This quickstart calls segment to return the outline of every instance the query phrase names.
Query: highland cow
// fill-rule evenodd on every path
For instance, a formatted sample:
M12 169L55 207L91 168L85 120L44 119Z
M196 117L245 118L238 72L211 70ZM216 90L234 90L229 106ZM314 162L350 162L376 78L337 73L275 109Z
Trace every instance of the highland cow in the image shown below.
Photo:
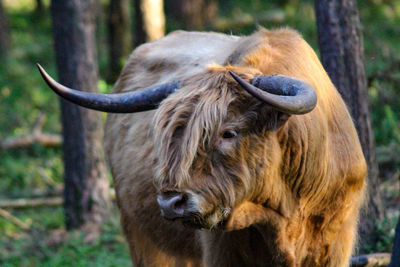
M260 29L248 38L220 34L176 31L158 41L140 46L132 54L122 72L111 95L89 94L64 87L53 80L41 69L44 78L57 93L78 104L90 108L118 114L109 114L106 125L105 147L114 180L118 206L121 212L121 224L128 243L134 266L347 266L355 243L358 215L365 189L366 165L355 128L345 104L324 70L315 53L296 31L284 29L271 31Z

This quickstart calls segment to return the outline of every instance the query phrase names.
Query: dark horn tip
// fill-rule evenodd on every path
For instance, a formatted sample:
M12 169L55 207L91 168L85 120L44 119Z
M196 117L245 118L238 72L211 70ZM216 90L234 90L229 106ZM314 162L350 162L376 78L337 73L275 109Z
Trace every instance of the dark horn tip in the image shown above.
M230 75L234 78L234 80L240 84L240 85L244 87L246 85L243 85L247 82L243 80L240 76L233 72L229 70L230 71L228 71Z
M236 81L238 77L238 75L233 72L229 70L228 69L228 72Z
M47 83L47 79L46 74L47 74L43 67L38 63L36 63L36 65L41 75L45 80Z
M43 70L43 67L38 63L36 63L36 65L40 72L44 71Z
M58 94L59 94L60 91L63 91L62 85L58 84L45 70L39 63L36 63L38 69L42 77L47 84L52 90Z

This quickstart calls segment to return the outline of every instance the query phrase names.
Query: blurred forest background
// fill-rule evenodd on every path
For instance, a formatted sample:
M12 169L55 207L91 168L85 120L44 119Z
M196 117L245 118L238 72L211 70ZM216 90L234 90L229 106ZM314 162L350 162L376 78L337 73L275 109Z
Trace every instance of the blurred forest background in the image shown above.
M101 235L96 238L90 238L79 230L66 233L62 203L63 175L60 111L58 98L44 83L35 65L38 61L56 78L56 69L49 0L0 0L0 122L0 266L123 266L130 265L129 253L120 229L118 213L114 207L111 217L101 226ZM374 222L374 237L372 241L360 244L359 250L364 253L391 252L395 230L400 208L400 55L400 0L359 0L358 5L364 38L365 60L373 130L375 138L379 183L378 189L382 198L385 217ZM235 34L250 34L260 25L267 28L273 28L289 26L298 30L317 52L318 40L313 1L285 0L225 0L181 1L165 0L164 4L166 33L179 29L217 31ZM97 6L93 11L96 16L96 35L99 71L98 89L103 93L110 92L123 64L134 47L165 33L143 31L137 12L139 0L99 0ZM120 23L118 27L111 27L114 15L114 23ZM123 18L117 17L114 13L125 14ZM114 4L118 1L122 6Z

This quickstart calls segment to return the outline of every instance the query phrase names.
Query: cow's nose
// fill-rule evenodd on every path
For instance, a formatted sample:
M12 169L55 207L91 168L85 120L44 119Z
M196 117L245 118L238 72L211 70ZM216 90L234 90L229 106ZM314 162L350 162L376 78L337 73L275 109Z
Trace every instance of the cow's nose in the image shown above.
M185 211L187 208L187 202L188 198L186 194L181 193L173 191L168 192L162 193L157 196L157 200L159 205L161 209L162 215L163 216L167 219L174 219L184 217Z

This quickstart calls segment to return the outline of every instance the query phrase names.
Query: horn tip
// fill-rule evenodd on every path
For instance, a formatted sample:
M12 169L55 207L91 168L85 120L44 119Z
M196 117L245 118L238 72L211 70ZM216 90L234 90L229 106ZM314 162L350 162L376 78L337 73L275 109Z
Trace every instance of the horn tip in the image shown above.
M242 80L241 82L241 79L237 74L230 70L228 70L228 72L234 79L234 80L240 84L241 84Z
M38 63L36 63L36 65L39 71L42 75L43 76L45 72L44 68Z
M231 76L235 78L235 76L237 76L235 73L230 70L228 70L228 72Z

